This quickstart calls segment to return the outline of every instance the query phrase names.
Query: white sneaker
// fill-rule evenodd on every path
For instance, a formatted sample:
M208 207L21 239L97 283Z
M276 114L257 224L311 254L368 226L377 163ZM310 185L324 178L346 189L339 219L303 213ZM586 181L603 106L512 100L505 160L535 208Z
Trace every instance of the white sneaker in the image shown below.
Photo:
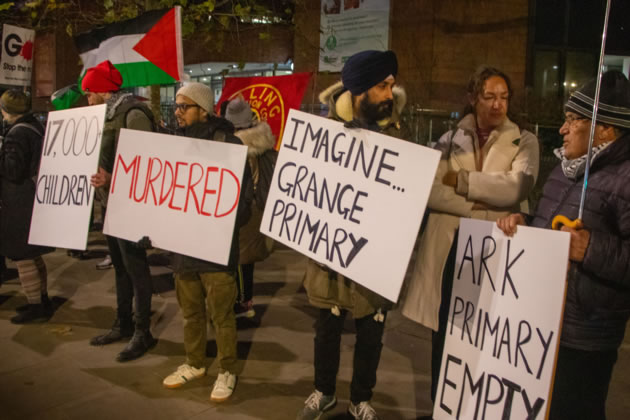
M165 378L163 382L164 387L169 388L178 388L190 381L199 378L203 377L206 373L206 367L196 368L187 364L182 364L184 365L179 366L177 370Z
M351 402L348 410L348 414L355 420L380 420L376 413L374 409L371 405L369 401L363 401L356 405Z
M222 402L227 400L232 394L235 387L237 378L235 374L226 371L219 374L214 384L213 389L211 393L210 400L216 402Z

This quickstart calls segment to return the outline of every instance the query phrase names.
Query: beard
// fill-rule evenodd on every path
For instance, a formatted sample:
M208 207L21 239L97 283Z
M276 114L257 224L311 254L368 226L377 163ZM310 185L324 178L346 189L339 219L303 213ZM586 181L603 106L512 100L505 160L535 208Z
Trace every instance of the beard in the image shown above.
M361 99L359 106L360 112L364 119L370 122L375 122L391 116L393 111L393 100L386 100L378 103L374 103L370 102L367 95Z

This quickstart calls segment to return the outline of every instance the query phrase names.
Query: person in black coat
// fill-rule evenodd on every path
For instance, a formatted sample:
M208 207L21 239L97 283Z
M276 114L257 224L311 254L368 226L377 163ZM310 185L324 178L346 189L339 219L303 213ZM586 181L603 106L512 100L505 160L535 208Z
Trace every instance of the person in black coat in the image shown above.
M570 233L569 265L567 276L567 288L562 327L549 419L606 419L605 408L609 384L630 313L630 83L620 71L609 71L602 76L600 98L594 135L588 186L582 219L576 228L563 226L562 230ZM572 219L577 219L584 178L596 84L595 79L572 94L565 106L565 121L560 130L564 145L554 152L562 161L552 172L545 184L542 197L533 219L517 213L496 221L498 225L507 235L513 235L518 224L524 224L527 218L533 227L550 228L555 215L562 215Z
M11 322L18 324L47 320L51 315L51 307L47 292L47 270L42 255L52 250L45 247L29 245L28 240L35 193L35 182L38 172L44 133L44 128L29 110L29 99L23 92L16 90L8 90L0 98L0 108L5 122L8 126L0 151L0 253L16 262L19 277L28 305L18 308L18 314L11 318Z

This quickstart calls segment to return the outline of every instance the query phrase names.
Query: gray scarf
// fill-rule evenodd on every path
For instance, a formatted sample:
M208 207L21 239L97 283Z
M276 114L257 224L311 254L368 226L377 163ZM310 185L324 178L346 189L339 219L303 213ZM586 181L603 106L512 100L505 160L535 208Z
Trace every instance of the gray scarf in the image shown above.
M121 91L113 93L111 97L106 101L107 107L107 119L112 119L116 112L116 110L120 104L128 98L133 96L132 93Z
M564 175L569 179L575 180L583 175L585 171L587 156L586 154L578 158L570 160L565 157L563 147L554 149L555 156L561 159L561 164ZM612 143L612 141L592 147L591 165L599 153Z

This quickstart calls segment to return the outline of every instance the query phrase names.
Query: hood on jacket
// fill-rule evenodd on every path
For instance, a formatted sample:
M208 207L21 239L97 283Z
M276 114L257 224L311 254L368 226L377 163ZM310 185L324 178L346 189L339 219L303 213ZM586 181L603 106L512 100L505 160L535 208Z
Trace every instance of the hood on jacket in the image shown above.
M276 138L273 134L269 125L267 122L262 121L249 128L238 130L234 133L248 148L248 156L256 156L261 155L266 151L273 148L276 142Z
M349 121L353 120L352 103L352 96L350 92L343 87L343 83L339 81L326 89L320 93L319 98L321 104L328 105L330 116L338 120ZM400 120L400 116L406 104L407 98L405 90L400 86L394 86L393 91L394 103L392 116L377 122L381 129L393 124L398 125Z

